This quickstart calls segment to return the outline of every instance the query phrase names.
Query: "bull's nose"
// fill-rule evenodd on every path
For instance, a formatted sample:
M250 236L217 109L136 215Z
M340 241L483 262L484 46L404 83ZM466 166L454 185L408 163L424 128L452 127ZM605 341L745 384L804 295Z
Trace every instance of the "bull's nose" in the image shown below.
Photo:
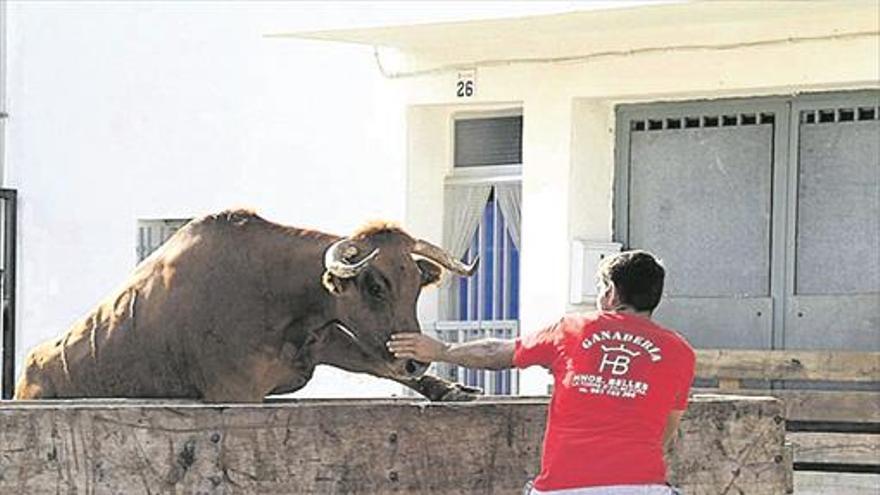
M427 370L430 365L422 362L410 359L411 360L407 360L404 367L406 372L409 377L417 378L423 375Z

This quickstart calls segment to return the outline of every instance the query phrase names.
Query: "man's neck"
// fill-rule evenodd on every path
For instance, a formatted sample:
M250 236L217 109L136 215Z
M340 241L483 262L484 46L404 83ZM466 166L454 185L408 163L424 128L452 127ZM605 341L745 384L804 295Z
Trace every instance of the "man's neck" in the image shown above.
M642 317L648 319L652 319L652 311L640 311L628 305L620 305L610 310L610 311L620 313L629 314Z

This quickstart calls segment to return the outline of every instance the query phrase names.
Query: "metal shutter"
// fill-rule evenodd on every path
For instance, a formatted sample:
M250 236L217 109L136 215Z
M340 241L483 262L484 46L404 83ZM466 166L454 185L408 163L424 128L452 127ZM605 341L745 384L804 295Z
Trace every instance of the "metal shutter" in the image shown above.
M454 159L454 167L477 167L484 166L522 164L522 116L501 117L455 120L454 127L455 140Z
M627 176L625 244L632 248L647 249L662 259L668 271L664 299L656 314L659 321L681 332L697 347L768 347L772 342L773 306L771 291L772 192L774 164L774 133L777 111L772 108L721 107L706 105L694 108L661 107L646 114L623 116Z
M792 150L797 162L792 178L797 194L795 208L796 226L790 256L794 259L785 333L785 348L864 350L880 351L880 107L880 95L876 93L853 98L842 95L821 101L796 102L793 112L797 133Z
M644 248L663 257L669 271L666 295L656 314L659 321L683 332L697 347L880 350L880 91L869 91L777 98L621 106L618 110L614 211L615 238L629 248Z

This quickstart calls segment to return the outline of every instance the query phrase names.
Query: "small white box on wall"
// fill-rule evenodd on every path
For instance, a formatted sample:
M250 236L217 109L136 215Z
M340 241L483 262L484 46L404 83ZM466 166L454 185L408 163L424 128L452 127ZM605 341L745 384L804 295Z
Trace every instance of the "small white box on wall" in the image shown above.
M622 247L621 243L573 239L571 248L570 304L581 304L593 302L597 296L595 275L601 260L610 255L620 252Z

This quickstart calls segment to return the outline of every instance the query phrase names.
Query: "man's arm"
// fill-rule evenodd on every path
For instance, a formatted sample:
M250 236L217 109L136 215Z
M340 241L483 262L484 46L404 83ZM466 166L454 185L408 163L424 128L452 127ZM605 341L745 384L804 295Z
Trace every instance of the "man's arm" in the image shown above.
M513 360L515 345L513 340L486 339L458 344L444 343L426 335L418 333L398 333L393 335L391 339L387 344L388 348L397 358L408 359L414 359L425 362L441 361L471 368L477 368L497 370L514 367Z
M666 424L663 435L663 441L664 451L667 452L671 451L674 447L678 437L677 433L682 417L685 412L684 410L672 410L668 415Z

